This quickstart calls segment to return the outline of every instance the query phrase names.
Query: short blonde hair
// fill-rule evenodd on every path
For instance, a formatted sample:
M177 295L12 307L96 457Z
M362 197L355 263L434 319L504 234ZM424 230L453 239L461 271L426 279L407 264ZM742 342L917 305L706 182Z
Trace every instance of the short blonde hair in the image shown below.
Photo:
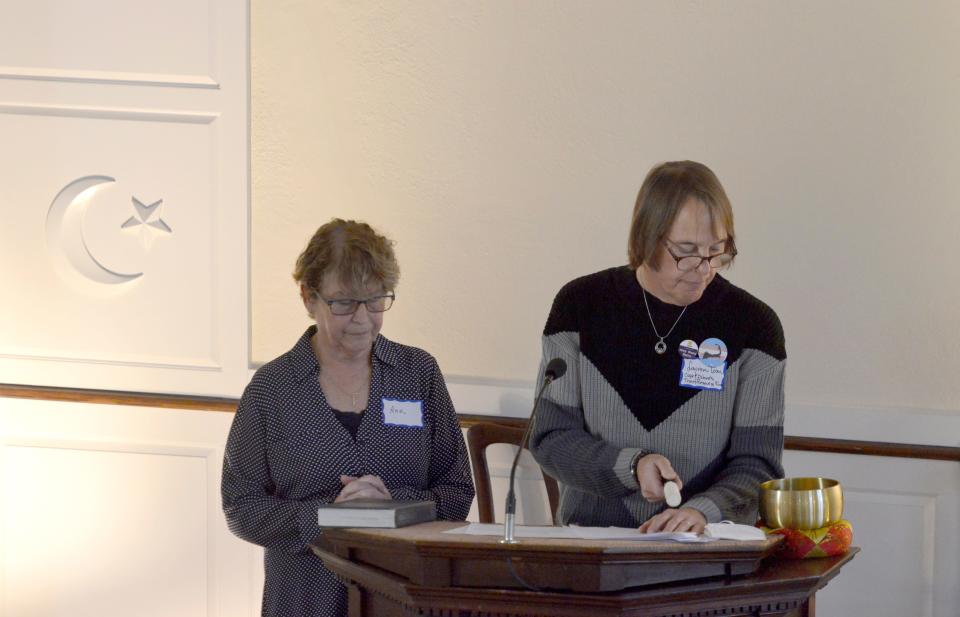
M393 242L364 222L334 218L316 231L297 260L293 276L294 280L314 290L319 290L327 273L335 273L343 286L352 291L360 291L372 283L382 285L384 291L394 291L399 281L399 267L393 248Z
M724 228L728 236L726 250L735 250L735 237L732 206L718 178L706 165L692 161L665 162L654 167L647 175L640 189L633 212L628 243L628 257L631 268L635 269L646 262L655 270L659 269L657 248L671 228L678 213L688 199L693 198L703 203L707 208L712 226Z

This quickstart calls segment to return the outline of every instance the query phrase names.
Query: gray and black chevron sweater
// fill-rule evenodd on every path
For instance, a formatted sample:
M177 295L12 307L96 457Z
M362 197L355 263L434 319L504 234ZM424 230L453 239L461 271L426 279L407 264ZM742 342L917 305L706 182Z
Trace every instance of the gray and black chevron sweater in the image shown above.
M635 527L667 506L644 500L629 466L638 449L667 456L683 481L683 506L698 509L710 523L726 519L752 525L757 519L757 486L765 480L782 477L785 347L783 331L777 315L764 303L717 275L697 302L691 304L667 340L668 351L660 356L653 350L657 340L645 309L642 290L632 269L622 266L582 277L565 285L556 296L544 330L540 378L548 360L557 356L567 361L567 374L547 388L531 436L531 451L543 468L561 483L561 499L557 517L559 524ZM683 358L678 351L681 341L702 342L709 338L721 339L727 347L726 371L721 390L692 389L679 385ZM648 295L651 313L660 332L666 332L682 310Z

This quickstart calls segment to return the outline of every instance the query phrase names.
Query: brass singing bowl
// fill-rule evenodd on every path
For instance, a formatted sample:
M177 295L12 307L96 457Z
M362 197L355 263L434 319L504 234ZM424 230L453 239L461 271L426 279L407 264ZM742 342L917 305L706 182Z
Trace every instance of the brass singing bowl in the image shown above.
M799 530L808 530L826 527L841 520L843 512L843 498L841 486L838 481L819 477L801 477L772 480L760 484L759 513L766 526L772 528L785 528Z

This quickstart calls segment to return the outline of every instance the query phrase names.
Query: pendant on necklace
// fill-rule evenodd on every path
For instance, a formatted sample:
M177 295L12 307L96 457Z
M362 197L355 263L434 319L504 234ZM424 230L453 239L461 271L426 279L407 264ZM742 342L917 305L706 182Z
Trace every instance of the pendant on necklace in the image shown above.
M654 349L656 353L661 355L664 354L667 349L667 346L662 338L655 344Z

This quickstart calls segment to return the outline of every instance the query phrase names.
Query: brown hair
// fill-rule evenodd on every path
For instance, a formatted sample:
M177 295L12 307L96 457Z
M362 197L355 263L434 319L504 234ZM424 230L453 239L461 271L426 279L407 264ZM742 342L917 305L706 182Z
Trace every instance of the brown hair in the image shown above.
M294 280L318 291L325 275L332 272L336 273L341 284L349 290L360 290L372 283L380 283L385 291L394 291L399 281L399 266L393 250L393 242L363 222L334 218L316 231L297 260L293 276Z
M735 237L732 206L718 178L706 165L692 161L665 162L654 167L647 175L640 189L633 212L628 243L628 255L630 266L635 269L646 262L655 270L660 269L656 257L659 243L665 238L682 206L692 197L706 205L712 226L724 228L728 236L726 250L735 249Z

